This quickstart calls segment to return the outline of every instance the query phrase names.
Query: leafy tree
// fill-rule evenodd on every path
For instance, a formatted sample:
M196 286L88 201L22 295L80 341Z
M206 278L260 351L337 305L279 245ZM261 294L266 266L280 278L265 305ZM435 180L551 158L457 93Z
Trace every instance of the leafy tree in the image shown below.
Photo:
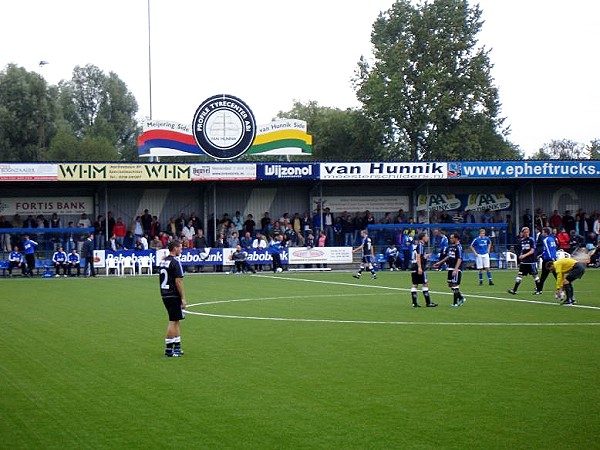
M560 140L553 140L550 142L543 145L537 152L532 155L530 159L558 159L563 160L582 159L586 159L590 157L590 152L593 148L593 141L588 148L584 145L568 139L564 139Z
M589 153L591 159L600 159L600 139L593 139L589 144L587 148L587 150Z
M377 159L383 155L383 146L381 142L382 130L377 123L370 120L360 111L351 109L341 110L336 108L320 107L317 102L311 101L305 105L296 101L290 111L277 113L279 118L289 118L307 121L309 134L313 136L313 151L312 160L362 160ZM298 156L293 159L304 159L305 157Z
M60 129L52 141L47 156L47 160L52 161L115 161L119 159L119 156L115 146L106 139L102 137L89 136L79 137L64 129Z
M498 117L500 109L497 88L493 85L490 73L491 65L487 49L478 46L476 36L482 25L480 7L469 8L467 0L434 0L413 6L410 0L397 0L387 12L381 13L373 26L372 39L375 60L372 66L361 56L354 80L358 99L362 102L366 115L379 123L385 130L384 140L390 158L409 159L480 159L504 157L510 158L521 157L517 149L504 139L509 130L503 127L503 119Z
M10 63L0 74L0 161L40 161L44 155L44 150L48 145L55 132L54 120L56 99L56 89L50 88L40 75Z
M59 82L60 100L62 114L69 130L78 138L97 138L108 142L117 149L117 159L133 160L137 158L137 146L136 139L140 131L135 116L138 106L133 94L128 90L126 85L113 71L107 76L97 67L89 64L83 67L76 66L70 81Z

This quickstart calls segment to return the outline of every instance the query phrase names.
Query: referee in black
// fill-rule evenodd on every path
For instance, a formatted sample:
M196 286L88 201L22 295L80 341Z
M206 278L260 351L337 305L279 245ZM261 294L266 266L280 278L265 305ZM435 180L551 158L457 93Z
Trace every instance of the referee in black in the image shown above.
M184 355L181 349L180 321L184 319L184 310L186 306L185 296L183 282L183 270L180 262L178 258L181 253L182 245L179 240L174 240L168 243L169 256L159 262L159 274L160 288L162 299L168 313L169 319L165 341L165 357L180 357Z

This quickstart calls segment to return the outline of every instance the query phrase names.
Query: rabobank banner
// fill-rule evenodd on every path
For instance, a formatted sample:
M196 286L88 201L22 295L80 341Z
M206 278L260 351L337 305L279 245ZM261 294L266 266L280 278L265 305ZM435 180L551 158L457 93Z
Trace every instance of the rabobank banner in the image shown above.
M290 163L272 164L265 163L257 165L257 179L262 180L278 180L287 179L310 180L314 180L319 178L319 164L305 163Z
M526 160L524 161L500 161L458 162L448 163L452 165L452 175L448 178L463 179L467 178L476 179L488 179L492 178L503 179L530 178L596 178L600 177L600 160L583 160L579 161L555 160L544 161L538 160Z

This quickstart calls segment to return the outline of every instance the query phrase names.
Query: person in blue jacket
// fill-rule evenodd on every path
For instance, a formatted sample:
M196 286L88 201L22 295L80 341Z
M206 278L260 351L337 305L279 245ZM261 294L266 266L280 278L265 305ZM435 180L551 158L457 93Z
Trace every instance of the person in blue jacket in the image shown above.
M38 243L30 239L28 235L24 235L23 240L23 248L25 256L27 267L26 276L33 277L33 270L35 267L35 250L38 245Z

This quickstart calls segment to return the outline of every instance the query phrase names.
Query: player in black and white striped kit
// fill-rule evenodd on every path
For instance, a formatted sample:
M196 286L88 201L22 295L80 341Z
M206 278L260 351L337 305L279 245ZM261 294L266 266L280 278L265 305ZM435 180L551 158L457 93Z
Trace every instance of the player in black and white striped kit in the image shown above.
M536 291L542 291L540 280L537 269L537 262L535 254L536 244L535 240L530 237L530 229L527 227L523 227L521 231L522 236L520 240L521 251L518 257L519 263L519 267L518 272L515 278L515 283L513 288L508 290L509 293L515 296L524 276L530 275L534 278L536 289Z
M360 279L362 273L365 268L371 271L371 279L376 279L377 277L374 267L372 263L375 258L374 254L374 250L371 239L368 235L367 230L361 230L361 243L353 252L358 252L362 250L362 255L361 264L357 273L352 276L355 278Z
M180 321L184 319L184 310L186 306L185 296L183 282L183 270L178 257L181 253L182 247L181 242L177 240L169 242L168 247L170 254L164 259L158 263L161 296L166 309L167 309L169 319L165 341L165 357L180 357L184 355L181 349Z
M450 233L450 244L447 249L446 257L441 260L434 265L437 267L445 262L448 266L447 281L449 286L453 292L453 300L452 307L456 307L460 306L466 301L460 290L460 286L462 275L462 269L463 253L462 246L460 242L460 237L458 233Z

